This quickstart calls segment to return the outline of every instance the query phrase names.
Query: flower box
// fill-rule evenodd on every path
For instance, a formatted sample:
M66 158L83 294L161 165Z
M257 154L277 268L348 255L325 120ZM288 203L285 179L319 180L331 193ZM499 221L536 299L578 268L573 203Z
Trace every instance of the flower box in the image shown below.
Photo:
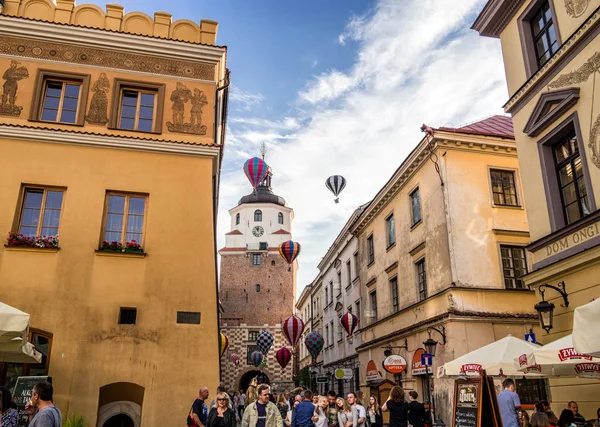
M5 247L22 247L35 248L46 249L50 248L55 249L59 248L59 240L58 235L54 236L26 236L20 233L14 232L10 232L6 242Z
M127 242L124 247L120 242L114 241L110 242L106 241L103 241L98 250L108 252L115 252L138 253L144 253L143 248L135 240L131 240L133 241Z

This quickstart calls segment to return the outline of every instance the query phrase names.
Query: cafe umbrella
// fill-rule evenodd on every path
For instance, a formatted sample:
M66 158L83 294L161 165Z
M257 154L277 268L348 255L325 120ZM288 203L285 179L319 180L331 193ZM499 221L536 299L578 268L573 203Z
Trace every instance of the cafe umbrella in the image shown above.
M42 354L34 348L34 347L31 343L24 341L19 336L8 341L0 342L0 362L15 363L40 363L42 360Z
M14 338L20 338L24 341L26 341L27 337L30 315L4 303L0 302L0 343L7 341L10 341Z
M520 371L518 366L514 365L514 358L524 353L533 351L539 347L539 346L508 334L507 336L499 340L475 350L449 362L445 363L442 367L438 368L438 378L447 378L468 377L479 378L481 370L485 370L488 376L505 377L516 377L520 378L525 375L528 377L540 377L544 376L532 369L527 372Z
M532 351L522 354L515 358L514 362L516 367L521 371L533 368L537 369L546 376L551 377L576 377L600 379L600 358L594 357L577 352L574 347L572 335L569 335L549 343Z
M574 312L573 331L573 345L575 350L579 353L600 358L600 330L598 327L598 320L600 317L600 298L589 303L576 308Z

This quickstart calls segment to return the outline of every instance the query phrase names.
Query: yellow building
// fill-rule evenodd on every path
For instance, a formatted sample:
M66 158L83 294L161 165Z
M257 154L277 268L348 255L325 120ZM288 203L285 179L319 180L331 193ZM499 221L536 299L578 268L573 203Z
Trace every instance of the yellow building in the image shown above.
M174 21L167 12L156 12L153 18L137 11L125 14L122 6L109 4L105 11L94 5L76 5L73 0L5 0L0 22L0 180L0 229L6 239L0 253L0 300L31 314L31 341L45 355L40 365L0 364L0 383L11 386L18 375L51 375L54 381L55 401L64 414L82 414L90 426L132 425L161 426L183 421L202 384L214 390L219 380L218 333L215 240L215 215L227 99L226 48L215 45L217 22Z
M542 339L545 344L572 332L573 309L600 296L600 212L597 208L600 202L600 98L597 94L600 58L600 0L547 0L531 1L489 0L472 27L482 35L501 39L509 94L505 109L513 118L532 243L527 247L533 256L533 269L523 280L537 291L538 302L543 299L555 305L552 330ZM573 380L552 380L552 403L560 410L571 400L578 400L580 412L587 418L595 418L600 396L600 386L597 381ZM567 295L568 307L559 292L549 287L539 287L545 284L561 289L562 284Z
M408 156L351 227L351 232L357 236L362 310L359 315L362 343L358 348L361 370L361 385L366 394L379 394L380 401L386 399L390 386L381 379L399 380L405 389L417 391L421 399L428 400L426 371L420 364L420 355L429 336L438 343L433 361L433 375L446 362L511 334L520 338L537 324L534 295L521 280L531 267L525 249L530 240L511 120L504 116L495 116L464 127L432 129L424 127L429 133ZM453 381L435 378L433 388L438 417L448 425L451 421ZM381 369L386 351L403 356L409 365L399 379ZM545 389L545 384L530 380L530 384ZM523 401L530 403L542 397L537 395ZM518 387L522 389L528 385L518 382ZM377 369L383 377L378 379ZM377 367L374 371L368 365Z

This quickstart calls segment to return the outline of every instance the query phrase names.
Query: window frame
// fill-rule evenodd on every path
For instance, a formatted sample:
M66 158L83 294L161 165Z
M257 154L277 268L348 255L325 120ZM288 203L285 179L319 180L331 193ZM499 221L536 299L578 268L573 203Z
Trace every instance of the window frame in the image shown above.
M25 197L27 189L38 190L42 190L43 194L42 203L38 220L38 233L36 233L36 237L41 236L41 231L43 227L43 215L45 211L46 191L62 191L63 193L62 201L60 211L61 212L57 232L58 236L60 233L61 221L63 216L65 201L66 187L41 185L35 184L25 184L24 182L21 186L17 208L17 214L14 219L12 229L13 232L20 233L21 224L25 202Z
M423 219L421 199L420 196L420 187L416 186L410 191L409 196L410 203L409 204L411 216L411 229L421 223ZM418 220L415 220L414 202L413 201L416 193L418 193L419 207L419 216Z
M388 282L390 286L390 291L392 303L392 313L396 313L399 312L400 306L399 301L400 303L399 295L398 280L398 276L396 275L390 278L389 278Z
M130 192L114 190L107 190L105 194L104 211L103 209L102 225L98 247L102 247L102 242L105 241L106 227L109 203L109 199L111 195L120 196L125 196L126 198L124 209L122 230L121 244L124 248L126 244L127 227L129 202L129 197L145 198L144 211L144 218L142 228L142 237L141 242L135 242L138 244L145 250L145 241L149 198L149 193Z
M426 300L429 296L427 278L427 272L426 259L427 258L423 257L416 261L415 262L415 269L417 288L417 298L418 302ZM421 264L423 267L423 272L421 273L420 268ZM422 273L423 273L424 280L420 281ZM422 284L424 284L423 289L421 291Z
M262 210L258 209L257 208L254 212L253 216L254 222L262 222L263 217L262 212ZM257 216L259 216L259 219L257 219Z
M369 303L371 307L371 311L373 315L371 322L375 322L378 320L377 299L377 290L372 290L374 291L369 292Z
M519 249L523 251L523 257L525 265L525 275L529 273L530 269L528 256L527 254L526 245L522 245L512 242L498 242L498 253L500 261L500 273L502 281L503 289L508 290L529 290L529 287L525 285L524 281L522 279L523 275L518 278L515 276L507 278L512 279L515 283L515 287L506 287L506 281L507 279L504 273L505 268L504 265L504 258L502 254L502 249L504 248L512 250L513 249ZM517 286L517 281L520 280L522 284L521 288ZM513 265L512 269L514 274L515 269ZM511 261L513 261L512 252L511 253Z
M137 316L138 312L137 311L137 307L120 307L119 311L119 315L117 324L120 325L134 325L134 327L137 323ZM133 323L122 323L121 320L123 319L124 311L129 311L127 310L132 310L135 312L133 318L134 316L134 320Z
M239 211L236 215L235 220L235 225L239 225L241 220L241 219Z
M351 261L349 258L348 261L346 263L346 268L347 280L346 289L352 285L352 270Z
M278 224L283 225L284 225L284 218L283 213L279 212L278 215Z
M251 263L253 267L263 266L262 265L262 255L259 253L252 253L251 256ZM256 258L257 259L259 260L259 263L255 263Z
M594 189L591 181L586 154L586 149L581 131L577 112L574 112L551 131L543 138L538 141L538 153L540 158L540 162L550 224L551 233L578 222L567 224L565 215L563 209L562 199L558 177L556 173L554 154L554 148L558 143L562 142L567 135L574 131L578 146L579 154L581 158L583 177L586 186L590 215L597 210L594 194ZM580 221L587 217L579 219Z
M520 177L518 169L504 167L498 166L488 165L488 169L489 187L491 203L493 207L513 209L522 209L523 207L521 198ZM513 173L513 178L515 191L516 205L506 204L501 204L497 203L494 199L494 189L492 177L492 172L509 173Z
M543 3L548 2L556 35L557 43L557 52L562 45L562 40L556 14L553 0L533 0L517 20L521 45L527 79L529 78L544 66L538 66L537 54L534 43L531 21L540 9ZM548 63L548 60L544 65Z
M366 239L367 243L367 267L375 263L375 259L374 240L374 236L372 232Z
M114 78L113 89L109 120L108 129L116 130L122 132L136 132L148 134L162 134L164 106L165 84L157 83L142 82L119 78ZM123 129L119 128L122 104L122 94L124 90L129 90L141 92L152 92L156 93L155 102L155 109L153 127L153 131ZM139 113L136 108L136 115Z
M91 78L90 74L68 72L64 71L45 69L38 69L34 84L32 101L29 118L29 121L45 123L51 123L70 126L84 126L89 89ZM77 107L76 120L74 123L55 121L41 120L41 116L45 97L45 89L47 80L52 80L65 82L67 81L80 83L80 94Z
M28 342L33 344L33 338L34 334L44 337L49 340L48 348L48 352L46 356L46 362L44 368L44 372L40 375L48 375L51 357L52 353L53 339L53 333L36 328L30 327L28 335ZM6 378L8 371L8 364L11 362L0 362L0 384L6 384ZM38 365L34 363L11 363L13 364L22 366L21 376L29 376L31 372L32 365Z
M387 244L386 248L388 250L396 244L395 221L394 214L392 211L385 219L386 244Z

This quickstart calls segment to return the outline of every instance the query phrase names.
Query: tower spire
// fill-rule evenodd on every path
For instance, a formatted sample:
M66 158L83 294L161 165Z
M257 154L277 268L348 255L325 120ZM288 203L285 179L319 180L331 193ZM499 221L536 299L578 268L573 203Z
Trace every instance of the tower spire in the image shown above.
M262 142L260 148L261 153L263 161L264 161L267 152L266 143L264 142Z

